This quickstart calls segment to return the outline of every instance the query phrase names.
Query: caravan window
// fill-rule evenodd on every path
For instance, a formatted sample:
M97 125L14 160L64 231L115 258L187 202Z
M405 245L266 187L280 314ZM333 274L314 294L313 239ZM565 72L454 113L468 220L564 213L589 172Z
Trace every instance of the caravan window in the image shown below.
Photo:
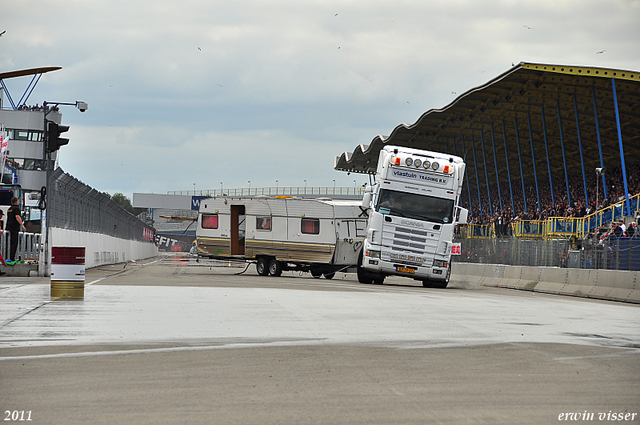
M271 231L271 217L269 216L264 216L260 217L256 217L256 229L259 230L267 231Z
M217 229L218 227L218 214L202 214L202 218L201 225L203 229Z
M301 233L306 234L319 234L320 223L319 219L303 218L302 217L301 226Z

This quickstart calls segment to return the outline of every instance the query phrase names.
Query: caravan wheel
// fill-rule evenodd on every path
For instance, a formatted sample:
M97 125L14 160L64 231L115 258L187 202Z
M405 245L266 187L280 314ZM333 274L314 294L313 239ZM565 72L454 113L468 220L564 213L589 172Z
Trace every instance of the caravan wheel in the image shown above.
M269 273L268 263L267 259L263 258L259 258L256 265L257 273L261 276L267 276Z
M271 260L269 263L269 269L268 267L269 272L272 276L279 277L282 273L282 265L276 260Z

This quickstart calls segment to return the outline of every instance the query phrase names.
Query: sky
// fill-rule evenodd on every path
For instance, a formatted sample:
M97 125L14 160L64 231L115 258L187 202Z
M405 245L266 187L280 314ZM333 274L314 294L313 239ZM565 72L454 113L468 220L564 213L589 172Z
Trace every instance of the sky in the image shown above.
M175 191L260 187L352 187L368 182L368 177L333 170L334 157L390 132L401 123L413 124L426 110L445 107L462 93L494 78L520 62L527 62L640 70L640 0L395 0L391 1L349 0L184 0L180 1L148 0L3 0L0 11L0 67L1 72L56 65L63 69L43 75L27 103L86 101L90 107L84 114L71 106L60 106L70 142L59 150L59 162L63 170L99 191L111 193L164 193ZM30 76L5 80L14 99L19 98L30 81Z

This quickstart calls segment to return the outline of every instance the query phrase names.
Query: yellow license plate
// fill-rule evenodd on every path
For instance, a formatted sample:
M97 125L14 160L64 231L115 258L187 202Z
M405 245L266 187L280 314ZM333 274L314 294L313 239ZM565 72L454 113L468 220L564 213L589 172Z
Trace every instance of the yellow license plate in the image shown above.
M397 266L396 269L396 270L400 272L411 273L415 273L415 269L406 267Z

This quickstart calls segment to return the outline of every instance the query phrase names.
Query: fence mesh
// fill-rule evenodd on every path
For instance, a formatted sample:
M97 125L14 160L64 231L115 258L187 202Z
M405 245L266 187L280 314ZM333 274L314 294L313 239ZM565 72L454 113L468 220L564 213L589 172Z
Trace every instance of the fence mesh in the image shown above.
M51 174L49 182L49 192L47 196L47 216L48 226L71 230L103 234L123 239L138 241L153 241L154 229L146 224L113 201L108 194L102 193L81 182L59 168Z
M461 243L461 255L452 257L452 261L478 263L539 267L566 267L592 269L607 269L636 271L640 270L640 238L611 238L600 243L590 239L582 240L530 240L513 238L469 239L456 240Z

